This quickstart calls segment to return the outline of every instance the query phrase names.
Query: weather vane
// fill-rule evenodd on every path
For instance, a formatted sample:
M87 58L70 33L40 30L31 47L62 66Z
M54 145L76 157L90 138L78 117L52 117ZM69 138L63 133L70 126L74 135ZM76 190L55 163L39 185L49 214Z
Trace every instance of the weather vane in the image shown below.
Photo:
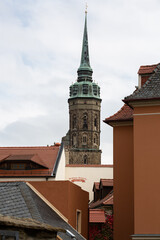
M86 6L85 13L87 13L87 10L88 6L86 2Z

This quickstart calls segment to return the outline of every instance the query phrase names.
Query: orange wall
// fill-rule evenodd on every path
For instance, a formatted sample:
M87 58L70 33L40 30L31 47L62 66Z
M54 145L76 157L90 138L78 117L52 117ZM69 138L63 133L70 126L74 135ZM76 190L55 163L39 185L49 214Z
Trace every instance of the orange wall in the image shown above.
M135 192L134 196L135 200L135 206L134 210L135 218L135 234L159 234L160 230L160 193L159 189L160 179L160 114L151 114L147 115L144 113L160 113L160 106L155 107L139 107L135 108L134 113L135 114L134 119L134 180ZM142 115L135 115L137 114L144 114Z
M76 209L81 210L82 212L82 226L81 233L86 239L88 236L88 209L89 193L83 190L78 186L68 181L51 181L47 182L29 182L32 186L36 188L46 199L64 215L68 220L69 224L71 224L76 230Z
M133 126L115 126L113 132L113 138L114 144L113 142L114 160L114 240L129 240L130 238L129 236L134 233L134 220L133 197Z

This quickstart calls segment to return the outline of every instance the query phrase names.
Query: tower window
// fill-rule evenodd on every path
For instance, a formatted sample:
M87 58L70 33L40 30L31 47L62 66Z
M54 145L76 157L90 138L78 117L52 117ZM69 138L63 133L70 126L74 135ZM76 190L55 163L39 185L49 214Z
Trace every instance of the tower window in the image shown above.
M85 144L87 143L87 136L85 134L82 139L82 143Z
M79 86L75 85L73 87L73 94L74 96L77 95L78 91L78 87Z
M83 94L88 94L88 85L87 84L83 84Z
M88 129L87 118L86 114L83 118L83 129Z
M71 86L70 88L70 98L72 96L73 92L73 88Z
M97 86L95 85L93 85L93 91L94 95L97 95L98 91L97 90Z
M97 127L97 118L95 118L94 121L94 126Z
M87 154L86 156L85 154L84 159L84 164L88 164Z
M76 116L74 114L73 119L73 129L76 128Z
M76 134L73 134L72 137L72 146L75 147L76 147L77 142L76 141Z
M93 141L94 144L97 145L98 145L98 137L99 136L95 135Z

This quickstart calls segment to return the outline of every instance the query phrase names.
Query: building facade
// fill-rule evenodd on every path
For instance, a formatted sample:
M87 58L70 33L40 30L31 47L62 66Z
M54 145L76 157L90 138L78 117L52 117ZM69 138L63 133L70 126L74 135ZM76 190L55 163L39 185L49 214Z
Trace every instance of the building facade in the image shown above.
M122 239L125 240L129 240L160 239L160 204L159 206L160 198L159 186L160 180L160 173L159 175L160 163L159 159L160 153L159 143L160 129L160 64L145 66L141 66L138 72L139 81L138 88L130 95L124 98L125 105L117 113L110 117L105 119L105 122L113 127L113 135L114 143L113 147L114 155L114 240Z
M100 143L100 115L101 105L100 92L100 88L97 84L93 82L92 77L93 70L90 65L89 56L88 40L87 27L87 11L85 14L85 22L83 39L81 59L80 66L77 71L78 77L76 82L70 86L70 96L68 100L69 106L69 123L68 144L68 148L66 148L66 153L68 149L68 164L101 164L101 150L99 149Z

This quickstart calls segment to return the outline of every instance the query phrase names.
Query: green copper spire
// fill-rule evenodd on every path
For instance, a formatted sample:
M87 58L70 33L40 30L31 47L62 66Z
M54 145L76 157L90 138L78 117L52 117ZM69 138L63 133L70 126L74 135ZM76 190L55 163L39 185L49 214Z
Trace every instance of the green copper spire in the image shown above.
M84 27L83 42L82 48L81 59L80 67L79 67L77 72L78 74L78 80L77 80L78 82L83 81L91 81L92 83L92 74L93 72L90 66L89 55L88 41L87 26L87 11L85 11L85 23Z

